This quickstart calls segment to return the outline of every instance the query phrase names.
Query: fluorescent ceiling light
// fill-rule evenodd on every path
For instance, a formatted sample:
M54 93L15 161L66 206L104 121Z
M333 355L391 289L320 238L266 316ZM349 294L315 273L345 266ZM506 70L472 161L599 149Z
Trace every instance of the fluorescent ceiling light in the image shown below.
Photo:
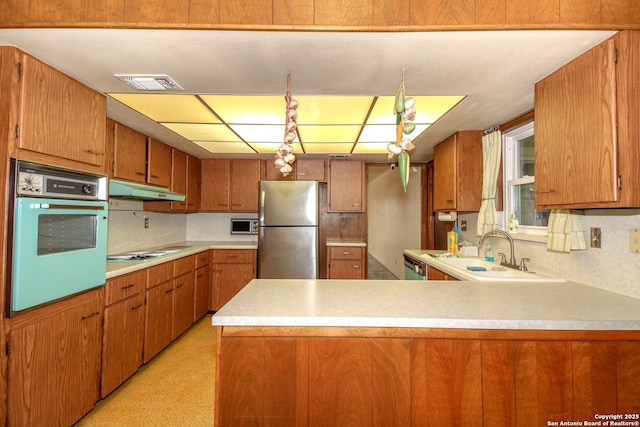
M285 96L152 94L146 93L113 93L109 96L187 139L213 153L222 154L274 153L284 140L286 105ZM394 96L294 96L299 103L297 111L297 137L294 143L294 154L376 154L385 153L387 144L396 140L396 118L393 112ZM414 140L432 124L462 100L465 96L415 96L417 113L415 120L416 130L406 137Z

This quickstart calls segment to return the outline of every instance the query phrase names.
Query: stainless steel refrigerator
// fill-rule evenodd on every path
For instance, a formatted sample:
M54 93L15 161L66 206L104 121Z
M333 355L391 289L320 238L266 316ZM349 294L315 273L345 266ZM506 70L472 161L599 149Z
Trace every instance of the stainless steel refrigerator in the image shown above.
M276 278L317 279L319 269L319 257L318 244L319 238L318 225L319 221L318 206L318 183L314 181L260 181L259 185L258 250L258 278Z

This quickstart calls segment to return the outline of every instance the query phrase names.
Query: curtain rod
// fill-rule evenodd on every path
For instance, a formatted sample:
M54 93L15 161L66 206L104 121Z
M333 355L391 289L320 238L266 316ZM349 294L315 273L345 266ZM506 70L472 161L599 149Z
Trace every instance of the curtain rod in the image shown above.
M494 126L492 127L487 129L483 131L484 135L486 135L495 132L499 130L499 126Z

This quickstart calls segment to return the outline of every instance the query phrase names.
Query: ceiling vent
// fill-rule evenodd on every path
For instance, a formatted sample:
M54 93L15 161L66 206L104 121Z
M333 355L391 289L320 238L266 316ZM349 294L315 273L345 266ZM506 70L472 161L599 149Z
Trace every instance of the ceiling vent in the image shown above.
M115 75L115 77L136 90L141 91L183 91L182 87L176 83L173 79L166 75L139 75Z

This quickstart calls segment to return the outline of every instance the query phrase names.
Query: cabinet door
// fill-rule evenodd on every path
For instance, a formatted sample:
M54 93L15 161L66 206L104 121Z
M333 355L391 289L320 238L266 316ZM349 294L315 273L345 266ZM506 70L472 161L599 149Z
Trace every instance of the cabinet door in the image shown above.
M114 140L114 158L113 177L115 178L142 183L146 183L146 161L147 137L143 134L116 122L115 121Z
M24 316L12 319L12 328L10 335L11 351L8 358L9 396L9 425L71 425L92 409L99 397L100 360L102 337L102 299L97 291L32 311Z
M434 210L450 211L457 210L456 200L457 178L456 145L457 144L456 135L453 135L439 143L434 148L434 156L433 165L434 173L433 204Z
M195 322L207 313L209 309L211 294L210 267L207 265L196 270L194 313L193 321Z
M200 207L201 211L212 212L227 212L229 209L229 190L230 164L230 160L212 159L208 159L201 162L201 178Z
M329 201L329 212L365 212L365 207L364 166L364 162L360 161L335 160L330 162L329 167L329 179L328 183Z
M231 160L230 171L230 211L235 212L258 212L258 183L260 179L260 160Z
M355 280L364 278L363 269L364 271L363 264L360 260L334 260L329 261L329 279L338 279Z
M18 148L93 165L104 167L106 150L105 142L106 110L106 100L104 96L29 55L22 55L22 102Z
M172 149L172 178L171 191L186 195L187 191L187 154L177 149ZM186 199L182 202L171 202L171 209L174 210L182 211L186 210Z
M174 289L172 279L156 287L148 289L146 293L145 326L144 354L143 361L145 364L150 360L170 343L172 338L173 298Z
M212 310L217 311L234 296L255 277L255 268L253 264L216 264L212 269L212 287L213 291L212 298Z
M137 371L142 364L144 329L144 302L142 292L131 297L106 307L104 318L102 365L101 398L105 397Z
M176 338L189 328L193 322L194 306L195 276L194 270L190 272L174 278L174 294L173 315L172 340Z
M535 85L535 147L536 207L577 206L593 203L613 202L618 199L617 177L616 98L614 42L609 40L588 51Z
M196 212L199 210L200 202L200 160L192 156L187 156L187 173L186 210L189 212Z
M166 188L170 188L171 184L171 173L172 151L171 147L163 143L152 138L149 137L147 155L148 164L147 175L147 182L150 184L160 186Z
M326 168L324 160L308 160L300 159L295 162L296 167L295 170L296 180L326 181Z

